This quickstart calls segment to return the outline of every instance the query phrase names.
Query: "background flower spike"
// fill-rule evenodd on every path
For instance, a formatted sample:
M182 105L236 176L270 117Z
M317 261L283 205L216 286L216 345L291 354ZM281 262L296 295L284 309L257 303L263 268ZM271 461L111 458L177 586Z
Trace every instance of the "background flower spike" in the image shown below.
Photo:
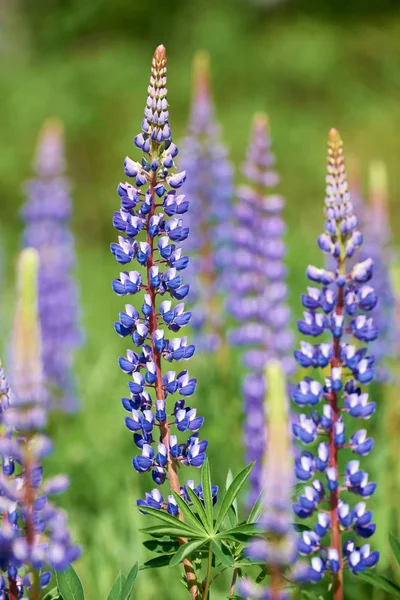
M265 385L264 372L265 366L272 359L279 359L287 376L293 373L295 365L291 354L293 346L293 335L289 325L291 315L287 302L286 268L284 262L286 248L284 240L285 224L282 215L285 200L273 191L278 182L278 175L275 169L275 158L272 153L268 119L265 114L259 113L254 116L243 172L247 182L237 189L237 203L235 207L235 228L233 236L232 269L232 289L228 303L228 309L239 324L230 334L230 343L246 349L242 361L249 371L244 375L243 388L245 421L244 442L247 462L257 461L250 475L251 487L248 499L249 506L253 505L260 493L262 486L262 460L265 450L265 418L264 409Z
M257 538L248 545L246 553L249 560L265 562L269 577L268 587L258 587L248 580L240 581L239 591L245 596L251 598L269 598L273 600L279 600L283 597L288 598L287 583L292 576L296 558L296 538L292 522L293 451L288 410L287 385L283 370L279 361L271 359L265 370L265 378L268 390L265 396L265 406L267 439L262 468L262 481L263 485L262 498L263 513L260 519L260 533L263 537Z
M230 274L232 205L233 199L233 169L228 157L227 150L222 141L221 131L216 119L215 109L211 95L210 60L208 53L200 50L195 56L193 62L193 93L191 111L187 134L182 145L182 158L181 163L187 174L186 192L192 203L186 219L191 232L186 245L190 259L187 271L187 277L190 284L189 301L194 302L192 325L195 335L196 348L200 351L216 351L226 375L229 364L228 349L225 338L224 305L230 290L231 278Z
M34 166L36 177L27 182L25 188L27 200L22 209L21 216L25 226L22 243L26 247L33 247L38 250L40 258L40 267L38 289L38 307L41 321L44 374L47 388L51 391L51 407L69 412L75 412L79 407L75 377L73 371L73 353L82 343L82 333L79 322L79 300L77 287L73 273L75 262L74 238L70 226L72 207L70 192L71 185L65 174L66 165L62 123L56 119L47 119L39 136Z

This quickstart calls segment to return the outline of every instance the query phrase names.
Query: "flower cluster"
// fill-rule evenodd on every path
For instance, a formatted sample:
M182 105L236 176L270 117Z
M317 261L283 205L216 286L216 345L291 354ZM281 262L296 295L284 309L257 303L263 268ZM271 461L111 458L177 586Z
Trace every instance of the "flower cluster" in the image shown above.
M190 301L195 303L191 325L194 329L196 336L196 347L209 351L218 348L223 338L222 307L222 292L228 290L231 280L229 274L231 231L233 187L233 169L227 157L227 152L220 140L220 130L215 121L214 109L211 97L208 56L200 52L195 58L194 75L194 95L188 134L184 141L182 165L188 176L187 193L191 200L191 207L187 218L191 233L186 246L190 256L187 277L190 284Z
M50 582L51 572L42 569L62 570L79 557L80 549L71 542L66 515L55 507L47 496L63 492L68 486L68 478L63 474L44 480L41 460L52 451L52 444L46 436L38 432L46 422L46 397L43 393L40 352L39 328L36 305L36 285L38 257L34 249L24 249L21 254L19 265L19 293L15 319L12 352L13 391L10 391L4 372L0 368L0 449L1 471L0 479L1 497L0 568L4 575L0 579L0 594L7 593L8 600L15 600L27 595L32 600L39 600L39 589L46 586ZM24 589L30 590L25 595Z
M287 597L284 590L287 578L296 560L296 539L292 523L291 497L293 480L292 443L290 432L285 378L280 363L271 359L266 369L266 380L268 387L265 403L267 441L263 464L262 478L263 488L263 513L260 520L260 526L265 536L255 539L249 544L246 550L247 557L252 561L260 561L266 564L270 579L268 588L258 587L247 580L240 581L240 593L247 598L264 598L279 599Z
M52 120L45 123L39 140L35 168L37 177L27 182L26 186L27 200L22 210L22 216L25 226L23 246L36 248L39 252L40 258L39 291L39 308L42 333L44 374L55 407L71 412L77 411L78 405L72 368L73 352L81 343L82 337L78 322L78 297L77 288L72 272L75 262L74 241L70 226L71 210L70 183L64 175L65 167L62 128L58 121Z
M189 229L183 224L182 216L188 210L189 202L179 191L186 178L185 172L171 173L178 150L171 138L167 100L165 47L159 45L152 60L151 74L142 132L134 138L135 145L144 152L141 163L125 158L125 173L135 184L121 183L118 188L122 208L114 214L113 224L120 234L118 243L111 244L111 250L120 264L125 265L135 261L143 270L124 270L112 284L113 290L120 296L131 296L143 291L143 301L140 312L128 303L114 326L121 337L131 337L137 351L129 349L126 356L118 359L122 371L131 376L128 384L129 396L122 399L123 406L129 414L125 420L127 428L134 433L134 441L140 453L133 458L133 466L138 473L151 471L154 482L160 486L168 477L171 490L180 493L177 471L180 465L202 467L208 442L200 440L199 432L204 420L195 409L187 405L187 399L195 393L196 383L185 368L179 372L162 370L162 357L168 362L187 360L194 354L194 345L188 343L187 337L170 337L167 332L174 335L190 322L191 316L182 302L189 292L189 286L183 283L181 272L186 268L188 261L179 244L188 237ZM165 505L161 495L154 491L145 499L175 513L172 499ZM172 406L167 406L167 396L179 395ZM178 437L181 432L190 434L185 442L180 442ZM179 302L175 305L169 300L159 300L166 295ZM137 240L141 233L145 235L141 242Z
M318 239L319 248L335 258L336 268L331 271L313 266L307 267L307 275L313 284L302 297L305 318L297 323L302 334L316 338L324 334L329 336L329 341L314 344L303 341L299 350L295 350L295 357L302 368L324 369L324 383L307 376L294 390L292 400L302 408L310 407L309 414L301 413L293 427L294 434L304 445L313 444L321 435L324 441L318 441L316 452L304 451L296 458L295 469L298 480L307 484L294 506L294 512L302 520L316 514L316 523L313 530L304 532L299 541L298 550L301 555L313 557L305 577L314 582L319 581L326 572L333 573L335 596L338 600L343 597L342 573L345 566L357 573L375 565L379 558L379 552L371 552L369 544L359 546L349 538L342 547L342 532L351 531L362 538L369 538L375 531L372 515L364 500L374 493L377 484L368 481L368 475L361 467L357 457L346 464L343 476L339 471L338 455L341 448L351 450L358 458L367 455L373 447L373 439L369 438L366 429L359 430L348 437L346 429L354 429L353 418L369 419L376 407L362 387L373 379L375 358L368 353L367 344L378 337L378 329L369 313L377 304L377 297L369 282L372 276L373 262L368 258L347 270L348 261L363 242L349 194L344 163L342 140L336 130L330 130L328 146L328 169L325 208L325 231ZM340 497L344 490L361 498L352 508ZM322 540L327 536L331 537L328 542Z
M244 356L244 363L251 371L244 381L245 415L245 432L244 439L247 452L246 462L257 461L250 477L252 487L249 502L254 503L261 490L261 463L265 450L265 425L264 404L265 390L264 369L269 360L276 358L281 359L286 375L292 372L293 360L290 354L293 342L292 334L289 329L290 311L286 304L287 288L285 281L286 269L283 260L285 253L285 245L282 237L286 228L281 213L284 204L283 197L269 192L278 182L277 173L273 170L274 158L270 150L270 140L267 120L264 115L256 115L244 170L249 185L241 186L238 190L238 203L234 210L238 225L234 234L235 249L232 267L236 272L232 282L232 298L229 302L230 311L241 325L231 334L231 342L236 345L249 347Z

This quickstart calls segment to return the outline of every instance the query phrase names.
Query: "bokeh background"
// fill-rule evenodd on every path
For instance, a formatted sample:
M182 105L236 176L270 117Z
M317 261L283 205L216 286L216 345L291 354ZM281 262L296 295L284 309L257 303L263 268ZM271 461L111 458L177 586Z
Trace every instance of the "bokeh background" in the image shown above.
M136 156L132 140L140 128L153 48L162 42L167 48L169 63L168 81L171 121L175 141L184 136L191 98L191 62L196 49L210 52L214 97L225 140L236 167L243 159L253 112L261 110L268 112L286 207L290 300L295 318L301 315L299 295L305 283L304 273L307 263L320 260L315 240L322 227L326 137L330 126L340 129L347 154L358 157L364 183L370 160L384 159L389 174L391 222L395 241L400 233L399 123L400 119L400 6L397 0L169 0L67 0L0 0L0 171L1 349L6 356L13 308L14 270L20 239L19 209L23 202L22 182L30 176L36 138L43 121L50 116L60 117L65 125L69 174L74 184L74 229L77 239L79 280L86 343L76 359L82 410L77 416L54 416L50 425L57 450L47 464L50 471L68 471L73 484L61 502L68 510L75 539L85 548L77 567L90 600L105 598L119 568L126 572L136 559L142 562L149 558L141 546L140 527L147 526L135 506L136 498L151 486L150 476L139 477L132 469L133 443L123 424L124 413L119 400L124 393L127 378L120 375L116 357L125 353L127 343L114 334L113 321L124 303L112 293L110 283L119 269L108 248L116 236L111 224L112 212L118 208L117 184L123 178L124 155ZM223 484L229 466L236 472L243 463L240 375L240 358L232 351L229 373L224 373L210 357L194 357L191 368L198 377L197 405L206 418L204 431L210 442L209 454L215 481ZM141 571L135 594L145 600L182 598L185 593L174 570ZM346 599L388 598L353 580L348 583ZM375 474L382 472L379 443L386 443L382 431L374 451ZM389 553L386 537L377 535L373 542L385 553ZM384 498L378 494L374 503L381 511ZM217 589L213 599L226 597Z

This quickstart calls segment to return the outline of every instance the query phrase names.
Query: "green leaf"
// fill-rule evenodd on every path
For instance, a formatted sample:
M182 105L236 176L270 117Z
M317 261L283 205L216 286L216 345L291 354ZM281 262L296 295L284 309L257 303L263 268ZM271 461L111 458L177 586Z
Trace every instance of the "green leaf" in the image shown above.
M396 538L394 537L392 533L389 533L389 539L392 551L396 560L397 564L400 565L400 541Z
M323 597L319 595L320 596L318 596L312 592L310 592L306 590L302 590L301 595L301 599L308 600L323 600Z
M215 526L215 530L218 531L230 507L233 503L237 496L247 479L255 463L253 462L242 470L235 478L229 487L222 501L216 521Z
M229 468L226 480L225 491L227 491L233 481L233 474L231 470ZM237 516L238 512L238 505L237 500L236 498L232 504L232 506Z
M177 526L175 527L164 525L162 526L154 526L139 530L143 533L156 537L168 536L178 538L184 537L182 538L189 537L198 539L205 536L202 532L198 531L192 531L188 532L187 528Z
M256 523L246 523L231 529L218 533L217 536L220 539L231 539L241 542L246 541L250 537L260 535L260 530Z
M300 523L294 523L293 526L295 531L301 533L305 531L311 531L311 527L310 527L307 525Z
M57 585L63 600L84 600L85 596L83 587L79 577L71 565L64 571L60 571L56 572Z
M259 517L260 517L263 510L263 492L261 492L250 512L249 516L246 523L250 523L258 521Z
M179 564L189 555L203 546L206 540L201 540L199 541L191 541L186 543L182 545L176 553L172 557L169 564L171 567Z
M184 523L189 524L198 530L203 532L204 528L197 518L188 505L181 497L177 492L173 492L174 497L183 516L185 520Z
M208 522L208 518L202 503L198 497L190 487L187 487L187 492L191 501L194 506L197 513L208 533L212 533L212 526L211 529Z
M175 540L151 539L146 541L142 544L146 547L145 548L153 552L157 553L168 554L176 552L179 546L179 541Z
M400 598L400 587L389 579L384 576L379 575L367 572L356 574L359 578L373 586L385 591L391 594L391 598Z
M137 561L133 566L128 575L125 582L120 596L121 600L129 600L131 596L134 585L139 572L139 566Z
M216 558L225 566L233 566L234 559L231 553L225 544L221 544L217 541L215 539L212 543L212 549Z
M207 516L207 520L211 531L213 527L213 508L212 501L211 480L211 476L209 462L207 458L202 468L201 475L201 479L205 510Z
M171 555L165 555L163 556L158 556L145 562L144 564L140 566L140 570L144 570L154 568L158 568L170 565Z
M262 582L267 576L268 575L268 571L266 567L263 567L260 572L255 581L256 581L256 584L258 584Z
M155 509L145 506L141 506L140 508L142 512L144 512L153 516L167 524L173 527L178 527L187 531L186 535L192 535L190 534L197 531L193 527L186 523L184 523L178 518L171 515L163 510Z
M120 600L121 598L121 593L123 589L126 580L125 576L123 576L121 572L120 572L114 582L108 596L107 600Z
M46 593L42 600L61 600L61 597L59 591L57 587L54 587Z

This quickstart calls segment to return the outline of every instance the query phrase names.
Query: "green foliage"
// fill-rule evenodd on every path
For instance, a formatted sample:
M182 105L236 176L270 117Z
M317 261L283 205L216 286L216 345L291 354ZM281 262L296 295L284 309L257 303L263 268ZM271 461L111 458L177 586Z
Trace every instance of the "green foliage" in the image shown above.
M162 525L149 527L141 531L157 538L154 542L150 539L144 542L145 547L158 553L165 551L162 555L145 562L140 568L144 569L168 566L173 567L179 565L185 558L189 558L197 567L200 572L202 560L211 560L212 565L218 569L217 576L227 569L236 569L250 566L243 555L243 548L249 539L260 532L255 522L248 520L244 522L239 522L237 510L237 497L245 484L254 465L250 464L234 478L228 474L226 491L222 498L216 519L214 519L213 503L211 489L211 474L208 459L201 469L201 478L204 502L200 501L191 488L187 488L191 503L186 502L179 494L173 493L184 521L161 510L141 506L140 510L162 522ZM260 502L258 501L249 516L256 518L259 512ZM178 538L185 538L185 543L179 542ZM163 537L167 538L163 546Z
M57 586L60 594L64 600L85 600L85 595L83 586L79 577L73 567L71 565L64 571L56 572Z

